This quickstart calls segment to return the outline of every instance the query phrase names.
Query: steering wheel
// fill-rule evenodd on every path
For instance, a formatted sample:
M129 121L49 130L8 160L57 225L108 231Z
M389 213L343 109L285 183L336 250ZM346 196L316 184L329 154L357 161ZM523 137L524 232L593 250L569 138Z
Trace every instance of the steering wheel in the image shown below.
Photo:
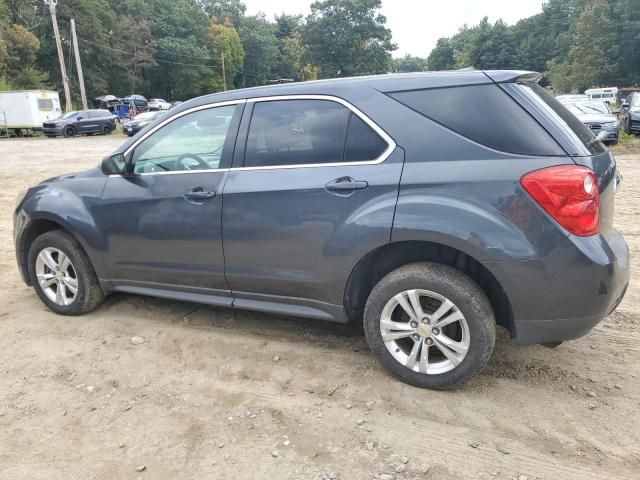
M212 167L196 154L187 153L180 156L176 161L176 166L182 168L176 168L176 170L190 170L209 169ZM184 162L187 159L191 159L197 162L197 166L185 164Z

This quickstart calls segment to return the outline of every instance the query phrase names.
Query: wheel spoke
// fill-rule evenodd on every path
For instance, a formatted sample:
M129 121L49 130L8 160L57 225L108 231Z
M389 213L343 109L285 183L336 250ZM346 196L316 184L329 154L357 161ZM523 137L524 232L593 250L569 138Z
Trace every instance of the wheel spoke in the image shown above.
M77 279L69 276L64 276L63 281L66 287L70 290L72 294L76 295L78 288L78 283Z
M423 338L421 349L419 369L420 373L427 373L428 368L429 366L429 362L428 358L430 346L426 344L424 339Z
M447 299L445 299L435 312L431 315L431 322L434 323L436 322L446 313L453 307L453 303Z
M59 252L58 257L59 270L62 272L66 272L67 269L71 263L67 256L62 252Z
M405 364L406 368L413 369L415 365L418 360L421 345L423 341L424 340L418 340L420 341L415 341L412 349L409 355Z
M66 305L67 303L66 292L66 288L63 282L59 282L58 285L56 293L56 302L60 305Z
M452 323L460 321L464 318L461 312L458 310L442 318L434 324L433 324L432 328L442 328Z
M58 269L58 264L53 258L51 254L51 251L47 250L44 250L40 252L39 256L46 265L50 270L55 271Z
M402 331L412 331L414 330L408 322L396 322L389 319L383 319L380 324L382 328L389 330Z
M434 346L436 346L454 366L454 367L460 364L460 360L457 354L442 343L434 337Z
M420 321L420 317L417 316L407 297L408 297L407 292L402 292L397 294L394 298L407 314L411 320Z
M420 303L420 296L416 290L411 290L407 292L413 310L417 320L420 321L425 315L425 314Z
M38 274L37 276L39 283L42 288L47 288L54 284L56 281L55 275L52 273L41 273L43 274Z
M412 335L412 331L395 331L393 332L382 332L382 337L384 342L388 342L400 339L409 337Z

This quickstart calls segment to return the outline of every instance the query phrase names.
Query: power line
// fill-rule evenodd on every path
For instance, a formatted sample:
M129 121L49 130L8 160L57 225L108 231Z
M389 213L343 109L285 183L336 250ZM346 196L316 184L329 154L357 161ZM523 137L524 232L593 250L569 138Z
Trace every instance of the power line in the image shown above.
M156 62L161 63L171 64L185 66L203 67L210 68L221 68L221 65L212 65L198 64L177 62L161 59L155 59ZM80 41L94 45L104 49L108 49L127 55L131 56L135 56L135 54L131 52L123 50L110 46L91 41L81 38L79 38Z
M188 58L193 58L207 60L215 61L215 59L208 57L196 55L192 55L180 53L172 51L161 49L154 47L156 52L165 53L171 55L180 56ZM100 32L92 32L92 35L96 33L103 36L104 38L113 39L114 37L108 34ZM145 46L135 44L131 44L137 48L142 48ZM83 30L82 28L78 30Z
M97 46L101 48L111 50L130 56L135 56L135 54L131 52L120 49L110 46L98 43L78 37L80 41ZM176 62L171 61L162 59L155 59L156 62L176 65L187 66L201 67L212 68L221 68L221 65L214 65L196 64ZM260 77L265 75L263 74L258 74L241 70L234 73L237 74L243 74L249 76L256 77Z

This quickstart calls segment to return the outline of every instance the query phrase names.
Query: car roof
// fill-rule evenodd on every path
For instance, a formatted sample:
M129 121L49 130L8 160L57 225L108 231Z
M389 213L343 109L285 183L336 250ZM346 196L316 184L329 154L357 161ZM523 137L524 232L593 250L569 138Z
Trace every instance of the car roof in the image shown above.
M189 100L180 105L180 110L207 103L237 100L247 98L303 94L319 94L340 96L341 92L348 88L371 88L383 92L390 92L402 90L420 89L508 82L521 78L537 81L539 75L535 72L512 70L500 70L492 71L470 70L466 70L432 72L402 73L344 78L288 83L233 90L211 94Z

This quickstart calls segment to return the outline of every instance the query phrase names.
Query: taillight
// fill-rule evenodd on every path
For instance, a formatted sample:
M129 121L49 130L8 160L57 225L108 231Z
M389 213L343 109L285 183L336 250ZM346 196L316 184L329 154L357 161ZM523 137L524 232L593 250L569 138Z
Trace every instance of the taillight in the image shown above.
M590 236L599 233L599 211L600 207L597 177L591 169L575 165L563 165L546 168L528 173L521 178L521 183L524 188L556 221L570 232L579 236Z

